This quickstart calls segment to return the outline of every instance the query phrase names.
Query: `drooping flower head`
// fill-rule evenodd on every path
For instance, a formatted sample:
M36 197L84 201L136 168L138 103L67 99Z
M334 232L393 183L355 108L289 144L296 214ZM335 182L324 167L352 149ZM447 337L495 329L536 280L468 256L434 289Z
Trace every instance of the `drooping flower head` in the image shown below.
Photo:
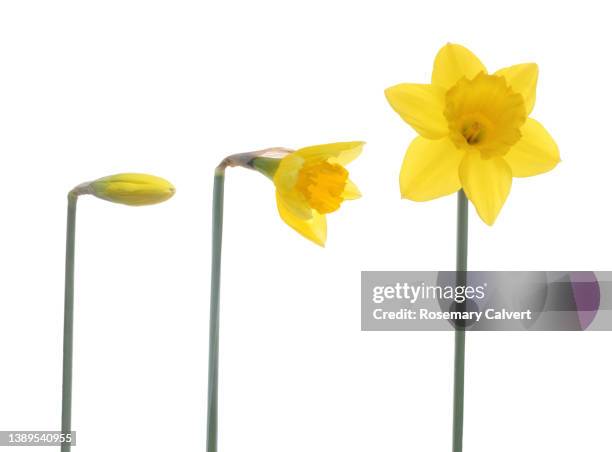
M327 231L325 215L339 209L343 201L356 199L361 196L357 187L349 178L349 174L345 166L360 155L363 146L363 142L344 142L306 147L288 155L281 160L273 179L275 185L278 210L281 217L287 224L305 237L322 246L325 244Z
M349 174L345 166L360 155L364 142L340 142L336 143L318 145L302 148L296 151L278 148L247 154L240 154L228 157L224 162L229 166L245 166L261 172L272 180L276 188L276 198L278 210L281 217L289 226L306 238L321 246L325 244L327 233L326 215L339 209L344 200L358 199L361 195L357 187L349 178Z
M384 92L393 109L420 135L408 147L400 173L400 188L402 197L417 201L431 200L463 189L484 222L490 225L494 223L510 191L513 177L525 177L544 173L554 168L560 160L556 143L540 123L528 117L534 107L538 70L537 65L532 63L515 65L490 74L476 56L463 46L448 43L439 52L435 59L431 84L400 84L389 88Z

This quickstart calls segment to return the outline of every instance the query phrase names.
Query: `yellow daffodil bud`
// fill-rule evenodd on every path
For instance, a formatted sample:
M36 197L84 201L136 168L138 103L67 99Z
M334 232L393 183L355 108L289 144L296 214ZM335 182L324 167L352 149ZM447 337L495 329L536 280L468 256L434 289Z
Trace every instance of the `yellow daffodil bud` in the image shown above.
M164 179L153 175L134 173L123 173L101 178L78 186L73 191L76 195L85 194L91 194L97 197L111 202L134 206L152 205L166 201L174 195L175 189L171 183Z

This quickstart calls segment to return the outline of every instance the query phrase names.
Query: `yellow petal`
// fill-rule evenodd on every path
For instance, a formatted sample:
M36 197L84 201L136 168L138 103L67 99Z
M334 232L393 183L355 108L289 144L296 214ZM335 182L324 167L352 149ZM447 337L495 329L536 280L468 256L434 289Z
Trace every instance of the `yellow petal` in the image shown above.
M495 75L503 76L513 90L523 96L527 115L531 113L535 104L536 96L536 89L538 77L538 66L534 63L528 63L524 64L520 64L501 69L495 72Z
M273 181L277 189L284 193L292 191L296 185L300 170L304 164L305 160L296 153L291 153L281 160L275 173L273 179Z
M304 159L332 159L333 161L342 165L346 165L355 159L361 154L364 142L357 141L355 142L341 142L317 145L301 148L293 154Z
M474 151L467 153L460 166L459 172L462 185L467 197L474 205L481 219L490 226L494 223L510 191L512 180L512 174L510 168L503 158L497 157L486 159L481 158L480 152Z
M463 77L470 79L474 78L480 72L487 72L485 67L475 55L468 49L460 45L449 43L440 50L435 58L432 76L432 83L447 89L451 88L457 81Z
M522 138L512 147L504 157L510 168L514 177L526 177L544 173L553 169L560 162L560 157L559 150L554 140L540 123L529 117L521 129Z
M312 210L303 195L296 189L296 185L300 171L304 164L305 160L301 157L296 155L296 153L291 153L282 159L274 175L273 181L278 193L282 196L285 201L286 209L291 211L293 216L303 219L310 219L312 216Z
M402 197L416 201L425 201L437 198L458 191L461 187L458 171L460 163L466 152L460 150L447 138L439 140L429 140L418 136L410 145L405 155L400 174L400 189Z
M346 183L344 190L341 196L345 200L352 200L357 199L361 197L361 193L357 186L349 179Z
M293 211L287 208L286 200L277 192L276 197L278 210L281 217L285 222L289 226L306 238L321 246L325 245L327 231L326 220L325 216L320 214L314 210L312 210L310 219L305 219L294 215Z
M385 90L385 94L388 101L392 107L401 117L405 121L420 135L426 138L435 139L441 138L448 135L448 126L447 121L444 115L445 101L445 90L439 86L420 84L410 84L406 83L393 86Z
M305 220L311 219L313 210L309 205L307 201L303 195L297 191L287 192L289 193L283 193L278 190L277 191L284 201L285 208L291 212L293 216Z

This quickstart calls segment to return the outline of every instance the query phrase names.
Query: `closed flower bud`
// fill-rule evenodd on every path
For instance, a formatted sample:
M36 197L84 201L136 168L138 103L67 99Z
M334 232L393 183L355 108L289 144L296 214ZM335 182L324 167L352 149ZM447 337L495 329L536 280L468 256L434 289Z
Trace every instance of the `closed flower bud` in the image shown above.
M77 194L91 194L99 198L112 202L133 206L139 206L156 204L166 201L174 195L175 189L171 183L164 179L153 175L133 173L123 173L115 175L104 177L77 187Z

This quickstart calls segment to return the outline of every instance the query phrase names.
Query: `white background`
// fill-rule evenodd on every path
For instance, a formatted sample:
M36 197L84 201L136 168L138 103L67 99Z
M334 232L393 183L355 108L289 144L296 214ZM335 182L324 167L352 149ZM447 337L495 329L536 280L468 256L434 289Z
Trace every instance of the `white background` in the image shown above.
M559 142L563 161L551 174L516 181L495 227L484 226L470 206L469 268L476 270L611 270L610 206L610 43L612 36L604 1L548 2L435 1L421 2L241 1L3 1L0 5L0 183L3 214L0 229L0 429L58 429L60 421L61 343L66 192L80 182L123 171L150 172L170 179L178 189L171 202L147 208L129 208L86 197L78 204L74 416L80 451L202 451L204 442L212 172L224 155L274 146L298 147L342 140L366 140L365 152L349 169L365 195L329 217L329 243L324 250L296 235L277 215L272 184L260 175L239 169L228 171L223 266L220 413L220 451L450 451L453 333L360 332L360 270L450 270L455 262L455 197L420 204L400 200L397 178L404 151L415 134L387 105L382 90L399 82L428 82L435 53L449 40L469 46L490 69L532 60L540 64L539 98L533 113ZM611 451L609 425L612 408L611 333L481 333L467 336L465 451Z

